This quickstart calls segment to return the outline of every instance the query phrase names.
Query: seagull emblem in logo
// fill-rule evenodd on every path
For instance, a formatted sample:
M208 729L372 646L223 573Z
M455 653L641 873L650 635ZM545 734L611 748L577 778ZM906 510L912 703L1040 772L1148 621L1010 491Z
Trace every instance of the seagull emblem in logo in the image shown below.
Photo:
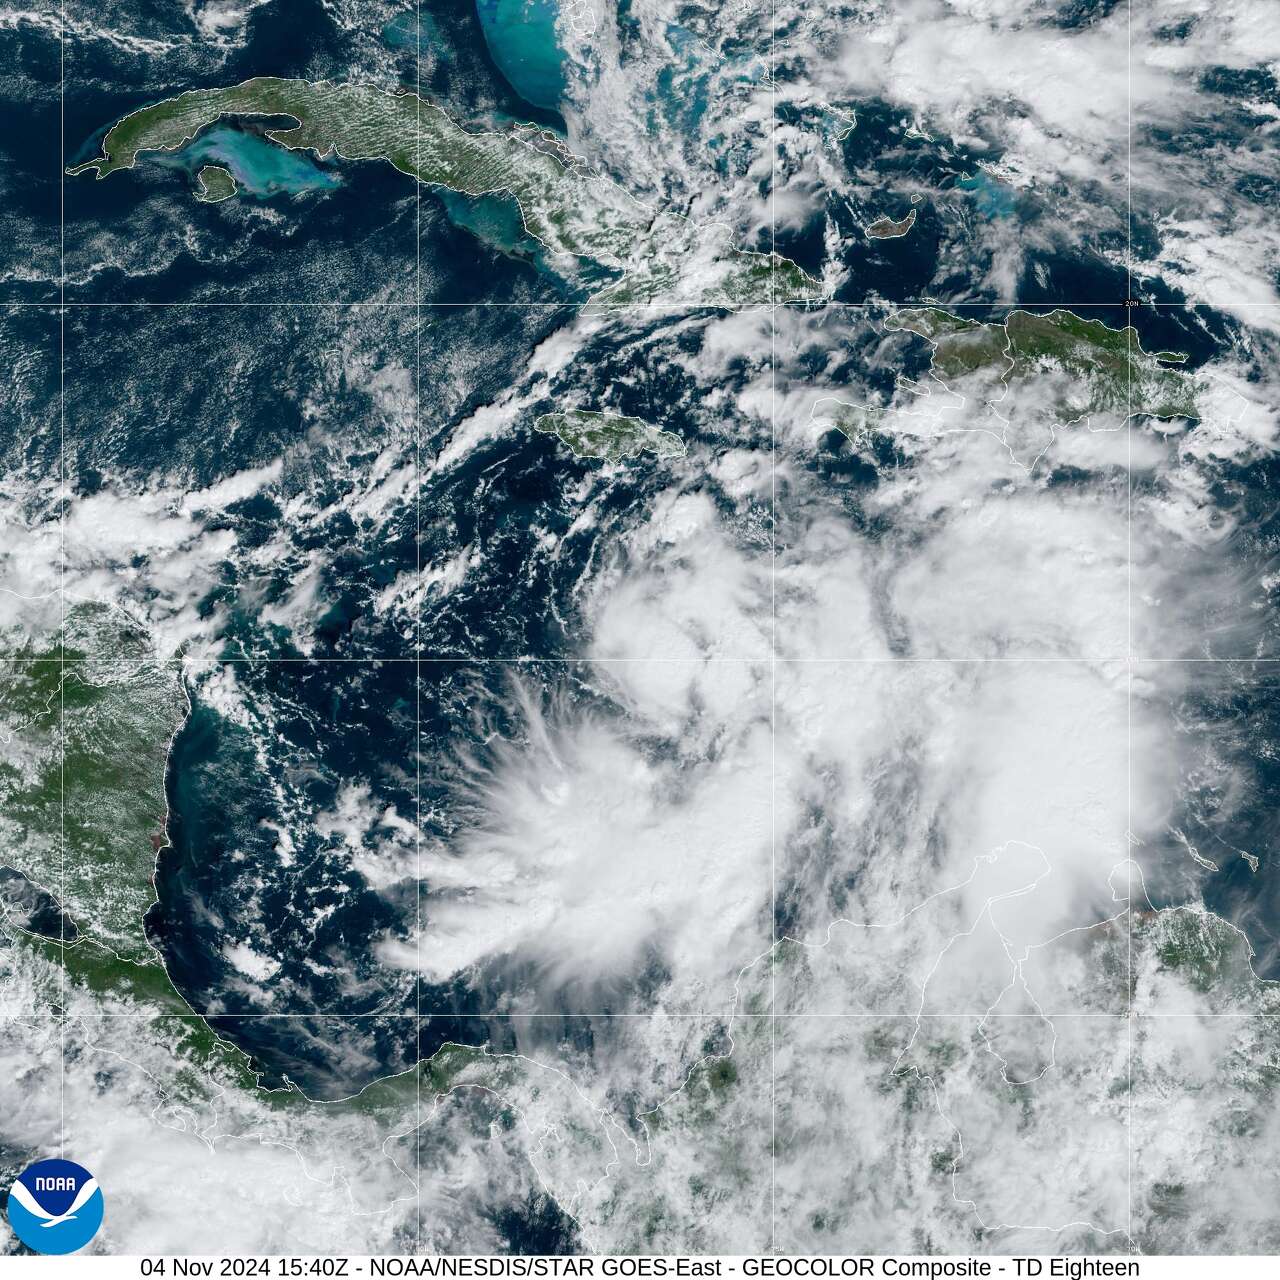
M20 1181L14 1182L10 1193L28 1213L41 1220L42 1228L50 1228L74 1219L79 1211L86 1205L98 1188L97 1180L91 1177L79 1189L72 1204L64 1214L53 1215L46 1211L36 1200L29 1189Z

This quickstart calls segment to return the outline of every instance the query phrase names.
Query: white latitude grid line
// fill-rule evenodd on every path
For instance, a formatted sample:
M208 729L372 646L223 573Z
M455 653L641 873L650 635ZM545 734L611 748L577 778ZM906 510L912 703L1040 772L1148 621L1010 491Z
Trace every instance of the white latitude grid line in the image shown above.
M927 307L955 310L1001 311L1007 309L1033 309L1043 313L1058 309L1101 309L1115 312L1126 311L1124 300L1062 300L1050 302L1040 299L951 300L926 297L922 298L879 298L863 301L816 299L804 301L764 298L739 302L653 302L610 305L592 313L603 316L636 312L650 312L683 315L691 313L805 311L859 311L885 312L901 309ZM307 300L286 298L264 301L250 299L206 300L130 300L96 301L71 298L66 300L3 300L0 304L7 310L75 310L236 308L362 310L477 310L483 308L585 312L590 303L569 301L558 302L414 301ZM1235 309L1280 310L1280 301L1196 300L1177 302L1143 299L1135 309L1168 312Z
M138 669L175 666L240 666L244 667L293 666L318 668L328 666L443 665L475 667L489 665L552 665L608 668L629 665L759 665L771 662L769 654L755 656L709 655L690 657L574 657L529 655L517 657L416 657L412 655L308 658L191 656L137 660ZM1065 665L1078 666L1217 665L1280 668L1280 658L1168 658L1103 654L1074 656L903 656L865 657L825 656L813 657L779 656L776 660L781 666L864 665L868 666L913 665ZM0 656L0 662L66 668L88 665L93 659L84 657L30 659L14 653ZM128 670L128 663L119 663L119 669Z
M516 657L442 657L401 655L309 658L187 656L136 660L137 669L178 666L239 666L252 668L289 665L316 668L328 666L445 665L474 667L489 665L552 665L608 668L629 665L760 665L772 661L767 653L755 656L709 655L690 657L575 657L528 655ZM873 666L980 665L984 664L1093 666L1216 665L1280 668L1280 658L1168 658L1103 654L1052 656L1037 655L945 656L915 656L893 655L878 657L834 656L805 657L780 656L775 660L782 666L862 665ZM0 655L0 663L72 668L93 662L92 658L80 657L31 659L18 654ZM119 668L127 671L129 663L118 663Z
M748 311L771 312L778 310L863 310L880 311L927 306L948 309L1002 310L1006 308L1035 308L1041 310L1088 308L1124 311L1124 300L1095 300L991 299L986 300L925 298L877 298L861 301L825 298L806 300L760 298L741 302L715 301L620 303L600 308L595 314L605 315L640 311L667 311L674 314ZM75 309L292 308L394 310L418 310L418 301L338 299L321 301L285 298L264 301L249 299L203 300L72 300L3 300L6 310L35 309ZM419 304L423 308L465 310L485 308L583 311L591 304L587 301L511 302L433 300ZM1280 301L1265 302L1230 299L1171 301L1143 299L1140 309L1177 311L1280 308Z
M862 1020L925 1021L971 1020L978 1021L1053 1018L1063 1021L1120 1021L1231 1020L1280 1019L1280 1011L1241 1010L1229 1011L1152 1012L1135 1009L1131 1017L1124 1011L1110 1012L1049 1009L1043 1013L1015 1013L991 1014L985 1009L940 1012L900 1011L819 1011L755 1013L743 1010L683 1011L665 1009L631 1012L612 1010L583 1011L512 1012L509 1008L477 1013L449 1013L451 1018L489 1021L506 1018L516 1023L523 1019L585 1020L590 1019L732 1019L736 1021L803 1020L849 1021ZM186 1012L112 1012L95 1010L91 1016L96 1020L189 1021L193 1018L228 1022L252 1020L261 1021L303 1019L331 1022L367 1022L400 1019L417 1020L415 1012L363 1012L263 1013L190 1010ZM34 1008L19 1011L11 1008L0 1013L0 1022L64 1021L62 1013Z

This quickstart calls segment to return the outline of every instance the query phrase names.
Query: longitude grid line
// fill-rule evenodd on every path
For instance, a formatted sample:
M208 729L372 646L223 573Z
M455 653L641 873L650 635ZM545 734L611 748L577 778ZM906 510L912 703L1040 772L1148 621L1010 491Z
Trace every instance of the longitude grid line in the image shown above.
M422 1253L422 1069L420 1061L421 1029L422 948L421 751L422 600L421 531L421 326L422 304L421 247L422 164L421 159L422 52L421 47L421 0L415 0L415 72L417 92L415 110L415 315L414 446L415 591L417 602L414 631L415 731L413 746L415 769L415 920L417 961L415 973L415 1020L413 1024L413 1053L416 1101L414 1140L415 1162L415 1253Z
M777 399L776 390L777 358L777 294L776 261L771 260L769 325L770 333L770 572L771 600L770 687L770 936L772 949L778 944L777 913L777 544L778 520L777 497ZM777 1254L777 968L770 964L770 1250ZM777 0L771 0L769 18L768 57L768 78L770 97L768 143L770 159L770 251L776 260L777 241L776 191L777 187L777 115L778 111L776 41Z
M1126 1229L1130 1252L1136 1252L1133 1235L1133 1172L1134 1158L1133 1135L1133 1054L1134 1050L1133 963L1134 867L1132 839L1133 815L1133 550L1133 348L1134 326L1126 325L1127 366L1126 467L1127 491L1127 558L1126 709L1127 764L1126 787L1126 850L1128 878L1126 913L1127 975L1126 992L1128 1016L1126 1020L1127 1042L1127 1212ZM1126 302L1133 301L1133 6L1136 0L1129 0L1127 11L1127 65L1126 189L1127 211Z
M58 741L59 745L60 839L62 909L59 914L60 961L61 1047L59 1156L66 1159L67 987L66 933L67 875L65 659L66 653L66 581L67 569L66 524L67 496L65 372L66 364L65 321L66 314L65 213L66 176L65 171L65 110L67 21L66 2L60 4L59 43L60 47L59 158L59 461L60 501L59 507L60 585L59 700Z

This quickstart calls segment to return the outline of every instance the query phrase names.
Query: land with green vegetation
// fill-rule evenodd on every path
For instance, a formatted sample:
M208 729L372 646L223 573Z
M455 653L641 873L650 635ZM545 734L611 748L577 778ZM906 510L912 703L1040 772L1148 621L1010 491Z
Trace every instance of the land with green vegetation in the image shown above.
M181 150L206 128L224 118L285 118L294 124L266 130L266 137L280 146L348 160L384 161L419 181L472 197L500 194L516 199L527 232L555 259L588 260L622 276L592 297L597 306L673 301L712 304L800 300L821 297L821 285L787 258L736 249L723 227L698 224L668 210L653 210L568 151L555 135L528 124L486 133L467 130L434 103L408 92L390 92L371 86L261 77L224 88L190 91L143 108L119 120L104 134L101 156L67 170L72 174L95 172L100 179L133 166L144 152Z
M0 671L0 723L9 746L0 762L0 829L5 833L5 862L56 899L80 935L109 950L123 965L159 967L159 958L143 935L142 918L155 899L153 877L156 855L165 838L164 777L170 740L187 711L178 665L157 659L146 634L119 613L102 605L69 608L61 641L23 654Z
M195 1166L228 1141L295 1152L305 1169L330 1169L359 1212L383 1213L388 1182L403 1177L402 1199L412 1204L416 1165L447 1169L476 1144L489 1153L504 1143L503 1159L527 1161L529 1183L571 1216L585 1215L603 1230L614 1185L628 1176L645 1180L649 1135L665 1125L713 1135L725 1107L748 1108L756 1091L738 1088L738 1065L703 1053L676 1094L643 1114L617 1113L562 1068L516 1053L450 1043L408 1067L371 1081L348 1096L324 1097L288 1081L269 1088L257 1063L187 1005L145 937L143 914L153 899L152 868L165 832L164 760L187 705L178 662L158 657L146 632L116 608L76 605L67 611L66 628L9 664L0 691L0 796L7 862L64 906L68 929L38 930L16 902L0 894L0 1002L47 1011L58 1019L10 1020L5 1047L12 1055L37 1062L49 1025L59 1030L52 1054L102 1095L163 1127L195 1137L188 1153ZM62 795L67 796L65 859L62 844ZM17 1153L22 1164L34 1157L35 1147ZM358 1202L367 1183L369 1203Z
M1102 411L1144 414L1164 418L1196 416L1196 380L1167 364L1185 361L1185 356L1173 352L1146 353L1133 326L1115 330L1099 320L1088 320L1062 309L1043 315L1012 311L1003 322L990 323L959 317L935 308L902 310L884 322L886 330L916 333L934 344L932 372L947 383L986 371L995 372L1010 389L1022 384L1060 379L1062 384L1052 404L1054 414L1062 420Z
M512 1073L510 1063L477 1049L449 1044L410 1069L372 1082L350 1099L319 1104L295 1086L264 1090L252 1060L194 1012L171 982L159 952L147 941L143 916L155 900L154 866L166 838L165 770L170 742L189 709L178 662L157 657L148 634L117 608L78 604L68 609L62 634L17 656L0 671L0 821L5 851L0 860L60 906L66 924L37 931L13 897L0 895L0 954L0 988L8 965L21 964L40 1003L77 1014L88 1042L111 1040L115 1024L96 1025L98 1012L129 1011L129 1050L136 1051L167 1106L212 1111L230 1088L247 1100L246 1124L257 1124L264 1114L295 1113L304 1119L322 1106L327 1121L341 1113L360 1113L388 1133L414 1112L420 1089L427 1096L490 1079L494 1071Z
M234 196L238 188L234 177L227 169L213 165L206 165L200 169L197 175L198 188L197 199L207 203L216 203Z
M655 427L637 418L607 413L576 409L539 416L533 426L538 432L555 435L579 457L616 461L648 452L663 458L681 456L687 451L679 436Z
M884 406L849 404L837 398L821 401L815 412L854 440L878 431L986 430L1000 437L1018 461L1033 464L1062 428L1078 424L1094 428L1102 419L1118 425L1136 414L1166 419L1197 418L1201 380L1178 367L1186 358L1177 352L1144 352L1135 328L1116 329L1061 309L1042 315L1016 310L999 322L985 322L932 307L901 309L883 322L886 331L918 335L932 345L927 381L907 384L910 402Z

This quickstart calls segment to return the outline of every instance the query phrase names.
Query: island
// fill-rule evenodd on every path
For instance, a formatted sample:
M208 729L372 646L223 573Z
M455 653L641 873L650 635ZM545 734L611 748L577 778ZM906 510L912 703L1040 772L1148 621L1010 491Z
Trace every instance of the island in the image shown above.
M896 221L884 216L877 219L866 228L866 236L873 239L890 239L904 237L911 229L915 222L917 215L917 210L913 207L903 219Z
M215 203L228 199L236 194L237 186L234 176L226 169L215 165L205 165L197 173L198 184L197 199L207 203Z
M670 302L713 305L814 300L824 295L821 284L784 256L737 248L727 226L693 221L671 210L650 207L589 166L548 130L525 124L498 131L469 131L435 103L411 92L394 92L370 85L259 77L228 87L189 91L139 109L114 123L103 137L100 156L68 169L70 176L92 172L101 179L134 166L144 152L179 152L203 130L224 118L280 118L293 123L267 129L266 139L284 148L313 151L319 157L385 162L421 182L466 196L505 195L517 201L526 232L543 246L553 263L585 260L618 276L590 298L598 306Z
M1134 327L1116 329L1061 308L1043 315L1017 309L994 323L957 315L938 307L914 307L897 311L884 321L884 329L925 338L932 348L926 379L922 383L899 378L899 387L910 392L909 402L881 406L849 403L835 396L818 400L812 414L857 442L878 431L928 435L957 430L984 431L997 436L1021 465L1032 467L1062 428L1076 424L1094 430L1096 418L1115 428L1139 413L1161 419L1198 418L1202 380L1175 366L1186 361L1180 352L1145 352Z
M932 373L946 382L976 374L994 374L1010 393L1034 379L1048 395L1047 411L1062 423L1107 410L1166 418L1196 416L1196 380L1187 374L1164 365L1185 360L1178 352L1144 352L1135 328L1112 329L1100 320L1088 320L1062 308L1043 315L1015 309L1003 321L991 323L957 316L936 307L901 310L885 321L885 329L914 333L933 343Z
M557 436L578 457L618 461L647 451L663 458L682 456L687 450L678 435L657 428L637 418L608 413L575 409L539 416L533 425L536 431Z

